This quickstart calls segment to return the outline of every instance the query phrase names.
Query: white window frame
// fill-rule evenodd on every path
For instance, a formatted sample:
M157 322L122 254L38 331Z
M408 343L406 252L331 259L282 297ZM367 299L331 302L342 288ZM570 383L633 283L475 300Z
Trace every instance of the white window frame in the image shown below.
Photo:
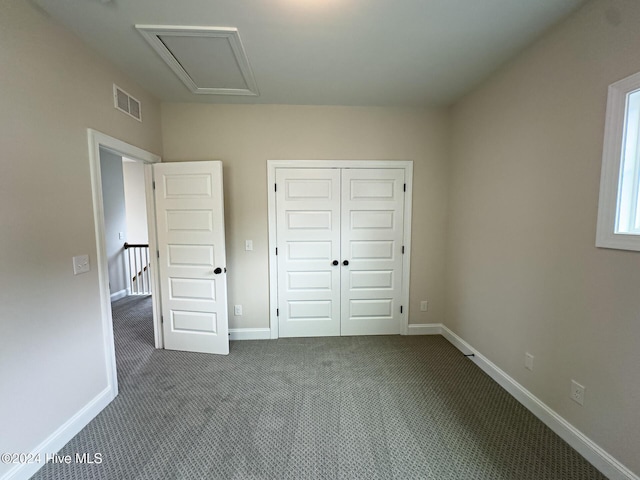
M625 128L628 96L634 92L640 90L640 72L609 85L603 151L596 242L596 247L640 251L640 235L635 234L617 233L617 225L618 207L621 182L621 167L623 146L625 138Z

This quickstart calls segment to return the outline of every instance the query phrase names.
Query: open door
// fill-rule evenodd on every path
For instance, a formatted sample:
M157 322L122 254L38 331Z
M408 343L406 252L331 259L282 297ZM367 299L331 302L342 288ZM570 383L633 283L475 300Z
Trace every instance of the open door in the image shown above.
M229 354L228 330L225 245L222 176L222 163L218 161L161 163L153 165L156 211L158 259L164 345L166 349L219 354Z

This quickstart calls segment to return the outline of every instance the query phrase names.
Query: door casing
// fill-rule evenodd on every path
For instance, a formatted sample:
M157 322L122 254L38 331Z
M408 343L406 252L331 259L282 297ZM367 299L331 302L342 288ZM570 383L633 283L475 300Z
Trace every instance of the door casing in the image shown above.
M409 282L410 276L412 200L413 161L407 160L277 160L267 160L268 216L269 266L269 290L270 305L269 310L271 339L279 338L278 310L278 273L276 252L277 238L277 223L276 198L274 186L276 182L276 168L342 168L365 169L400 168L405 170L406 193L404 208L404 245L402 285L401 297L403 308L400 333L404 335L408 334L409 304Z
M153 198L152 181L152 164L162 162L159 156L130 144L92 129L87 129L89 153L93 208L97 258L95 263L98 271L101 313L101 319L105 350L105 363L113 398L117 397L118 390L112 314L109 287L108 260L106 253L104 211L100 162L100 147L119 155L144 162L145 166L145 195L147 206L147 222L149 229L149 247L151 252L156 251L155 220L155 203ZM163 341L160 323L160 295L157 294L158 290L157 278L154 273L151 278L153 309L154 339L156 348L163 348ZM150 255L151 272L158 272L157 259L154 255Z

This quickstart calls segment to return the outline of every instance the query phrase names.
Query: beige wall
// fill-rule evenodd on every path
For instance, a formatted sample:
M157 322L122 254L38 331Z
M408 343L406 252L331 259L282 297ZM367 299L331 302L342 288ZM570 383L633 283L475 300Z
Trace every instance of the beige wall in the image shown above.
M148 243L148 233L146 201L144 171L144 163L137 161L123 161L124 194L126 214L127 237L127 242L132 243L140 243L144 244Z
M223 160L224 169L229 305L243 304L243 317L230 317L230 328L267 328L269 324L268 272L267 159L329 159L414 160L413 220L410 307L410 323L441 322L443 313L444 237L446 186L446 116L442 110L285 106L226 106L183 104L162 104L162 122L164 161L206 160L210 159ZM419 312L419 300L430 300L430 312ZM254 251L246 252L243 245L246 238L254 241Z
M452 108L452 164L448 238L446 323L449 327L612 455L639 474L640 406L640 254L594 247L607 85L640 70L640 2L633 0L598 0L589 3ZM569 399L571 378L586 386L586 399L583 408ZM533 373L524 369L525 351L536 355Z
M29 452L68 420L106 387L107 379L100 310L88 151L87 126L154 152L160 152L159 103L128 78L24 1L0 0L0 144L3 148L0 163L0 317L0 452ZM116 82L142 101L146 122L142 124L113 109L112 82ZM89 273L75 277L72 271L72 255L89 254L92 269ZM0 477L10 465L0 465Z

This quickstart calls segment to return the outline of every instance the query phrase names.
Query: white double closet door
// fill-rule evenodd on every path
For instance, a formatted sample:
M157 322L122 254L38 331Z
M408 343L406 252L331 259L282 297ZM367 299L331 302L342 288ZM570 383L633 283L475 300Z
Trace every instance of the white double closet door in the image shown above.
M405 169L400 168L276 168L276 200L279 337L400 334L403 255Z

